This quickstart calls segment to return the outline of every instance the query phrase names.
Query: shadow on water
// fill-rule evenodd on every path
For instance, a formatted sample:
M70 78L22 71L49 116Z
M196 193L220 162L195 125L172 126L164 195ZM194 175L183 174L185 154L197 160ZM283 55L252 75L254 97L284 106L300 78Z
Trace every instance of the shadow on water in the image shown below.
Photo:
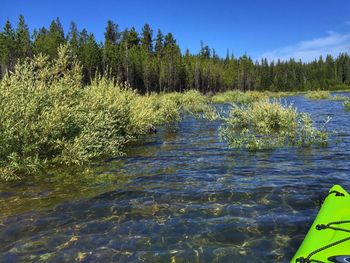
M8 262L29 261L70 262L74 261L95 262L99 261L130 262L288 262L299 245L318 210L323 195L335 182L350 190L349 165L349 124L350 113L343 110L341 101L309 101L299 96L288 98L299 110L309 112L320 124L327 115L332 115L331 129L339 131L340 137L332 137L328 147L303 149L285 148L273 151L247 152L229 150L218 138L219 122L208 122L187 116L177 125L163 128L155 135L149 136L129 149L126 156L112 159L97 164L89 171L82 173L67 171L54 171L44 179L12 185L1 186L0 199L1 216L0 229L0 261Z

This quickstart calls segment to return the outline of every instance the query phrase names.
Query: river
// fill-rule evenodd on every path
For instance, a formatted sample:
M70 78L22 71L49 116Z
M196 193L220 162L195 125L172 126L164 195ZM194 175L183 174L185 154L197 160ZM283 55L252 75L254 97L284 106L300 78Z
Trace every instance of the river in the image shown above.
M0 262L70 262L74 261L93 262L288 262L294 254L318 211L323 196L333 184L340 184L350 191L350 113L344 110L341 101L310 101L299 95L283 99L294 104L299 110L310 113L319 125L328 115L332 118L327 128L337 133L331 134L329 146L299 149L290 147L269 151L249 152L229 149L218 137L219 121L210 122L187 115L177 124L160 128L157 134L148 136L131 146L124 157L113 158L94 164L89 172L81 174L76 171L49 171L46 178L0 185Z

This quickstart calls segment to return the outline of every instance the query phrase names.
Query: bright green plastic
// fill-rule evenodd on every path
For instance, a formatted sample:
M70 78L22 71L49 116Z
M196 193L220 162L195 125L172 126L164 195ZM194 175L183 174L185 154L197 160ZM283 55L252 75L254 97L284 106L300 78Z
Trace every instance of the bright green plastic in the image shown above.
M337 231L330 229L317 230L315 225L322 224L326 224L332 222L339 221L350 220L350 196L340 185L334 185L329 191L335 190L344 194L346 196L337 196L334 194L330 194L325 200L316 218L313 223L300 247L291 261L294 263L298 258L302 257L306 258L310 253L324 246L345 238L350 237L350 233L342 231ZM317 260L323 262L332 263L327 259L332 256L343 255L350 255L350 241L347 241L321 251L313 255L310 259ZM338 225L333 225L333 226L345 229L350 230L350 222Z

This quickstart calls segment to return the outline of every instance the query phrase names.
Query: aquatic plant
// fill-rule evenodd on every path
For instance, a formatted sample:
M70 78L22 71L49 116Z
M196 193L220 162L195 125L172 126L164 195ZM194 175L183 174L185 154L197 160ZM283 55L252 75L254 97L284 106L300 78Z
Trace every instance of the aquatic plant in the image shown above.
M244 92L236 90L234 91L227 91L223 93L218 93L214 95L211 99L213 103L242 103L240 104L252 103L252 102L268 98L268 95L264 92L250 91Z
M343 104L345 109L346 110L350 111L350 100L346 100L346 102L345 100Z
M225 123L220 129L220 136L222 140L228 143L229 147L252 150L269 149L286 146L309 146L315 144L323 145L327 143L328 137L327 131L323 130L319 130L315 127L311 118L307 113L298 113L296 109L291 105L283 105L280 101L274 100L275 101L264 100L255 102L251 104L238 106L234 104L230 112L229 117L225 118Z
M342 95L335 95L331 97L331 100L336 101L344 101L349 99L349 97Z
M305 95L306 98L314 100L318 100L327 99L331 97L331 95L329 91L316 90L314 91L308 91Z
M279 98L284 97L295 96L300 94L300 92L292 91L288 91L282 92L284 91L278 92L272 92L266 91L265 93L271 98Z

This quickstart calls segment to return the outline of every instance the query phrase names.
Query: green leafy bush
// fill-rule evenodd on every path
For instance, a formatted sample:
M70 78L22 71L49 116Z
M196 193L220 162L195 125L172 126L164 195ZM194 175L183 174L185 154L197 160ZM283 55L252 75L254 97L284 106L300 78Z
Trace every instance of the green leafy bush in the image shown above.
M111 155L120 155L124 153L123 149L127 143L148 132L150 127L178 120L180 116L180 105L168 95L158 96L159 95L141 96L129 87L122 88L112 80L105 77L98 77L88 87L82 87L81 82L82 77L80 64L71 59L67 47L60 47L58 59L51 61L45 56L39 56L17 65L14 73L6 75L0 83L0 178L7 180L15 179L28 174L34 174L48 165L58 165L83 164L93 159Z
M220 129L220 135L223 141L226 141L231 148L236 148L252 150L269 149L286 146L309 146L313 144L327 144L328 133L315 128L309 115L305 113L298 113L296 109L291 106L284 106L278 101L261 100L251 104L238 106L234 105L230 112L229 118L225 118L225 123Z
M271 98L278 98L291 96L295 96L300 94L300 92L287 91L283 92L284 91L276 92L272 92L266 91L265 93Z
M335 95L331 97L331 100L336 101L344 101L349 99L349 97L341 95Z
M309 99L316 100L328 99L332 96L331 95L329 91L316 90L318 91L308 91L305 95L305 97Z
M254 91L240 92L242 91L227 91L227 92L215 94L211 99L213 103L242 103L240 104L252 103L252 102L268 98L268 97L267 93Z
M350 111L350 100L345 100L347 101L344 101L343 105L344 105L345 110Z
M189 90L183 93L180 93L179 102L182 108L185 112L194 114L206 111L208 108L208 104L209 100L208 97L196 90Z

